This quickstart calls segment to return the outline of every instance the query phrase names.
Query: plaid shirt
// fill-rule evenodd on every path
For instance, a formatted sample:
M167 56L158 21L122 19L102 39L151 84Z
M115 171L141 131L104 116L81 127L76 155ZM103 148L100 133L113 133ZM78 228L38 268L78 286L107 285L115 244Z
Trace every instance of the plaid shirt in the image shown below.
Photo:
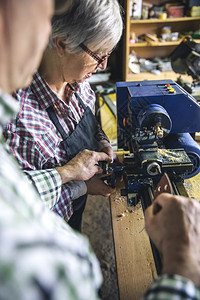
M158 277L154 284L148 289L142 300L162 300L160 299L167 300L199 300L200 298L200 289L195 286L193 282L181 276L177 275L164 275L159 277Z
M14 108L18 110L18 103L9 96L4 94L0 91L0 188L0 285L0 300L23 300L66 299L74 300L85 299L98 299L98 295L97 291L101 283L102 279L98 262L86 238L74 231L58 216L45 207L39 196L24 174L21 171L18 164L9 151L2 134L3 125L13 116Z
M61 142L62 138L47 114L46 109L52 105L61 124L68 135L72 133L76 126L80 121L85 110L79 104L74 94L74 89L80 93L85 105L90 107L94 113L95 97L94 93L91 89L89 83L85 82L80 85L74 85L73 88L66 84L65 92L66 98L66 102L59 98L51 89L39 73L36 73L31 84L28 88L19 90L14 96L20 101L20 110L17 118L8 124L5 132L5 136L13 154L34 183L43 199L51 205L53 210L68 221L73 212L72 205L72 200L86 193L86 187L84 182L71 182L67 184L63 184L61 189L61 184L59 176L54 167L61 166L67 163L68 158ZM97 139L100 143L109 143L105 135L99 127ZM50 192L48 197L48 191ZM54 198L55 202L52 201Z

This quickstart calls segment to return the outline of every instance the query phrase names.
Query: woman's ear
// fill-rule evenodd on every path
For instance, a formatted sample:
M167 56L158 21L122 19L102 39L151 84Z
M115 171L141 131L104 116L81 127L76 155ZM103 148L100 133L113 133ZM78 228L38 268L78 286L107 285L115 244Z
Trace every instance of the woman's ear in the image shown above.
M58 56L62 57L64 55L65 51L65 47L66 47L64 43L64 38L60 37L56 37L58 38L55 38L55 45Z

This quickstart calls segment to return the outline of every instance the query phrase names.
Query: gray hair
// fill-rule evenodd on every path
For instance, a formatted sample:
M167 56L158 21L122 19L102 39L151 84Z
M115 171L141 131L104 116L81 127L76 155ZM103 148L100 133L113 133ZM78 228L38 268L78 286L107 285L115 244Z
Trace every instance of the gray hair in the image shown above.
M56 16L52 17L52 31L49 42L49 47L55 47L54 39L57 37L66 37L64 43L68 52L72 53L76 53L81 50L79 46L83 42L88 48L92 46L91 51L105 50L112 50L117 44L121 37L123 27L121 13L119 4L117 0L73 0L73 4L70 8L64 15Z

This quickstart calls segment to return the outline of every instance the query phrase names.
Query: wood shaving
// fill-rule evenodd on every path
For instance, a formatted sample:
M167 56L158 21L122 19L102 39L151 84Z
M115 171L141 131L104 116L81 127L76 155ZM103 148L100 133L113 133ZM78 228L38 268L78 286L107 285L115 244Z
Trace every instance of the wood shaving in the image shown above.
M124 213L120 213L120 214L116 216L119 218L126 216Z

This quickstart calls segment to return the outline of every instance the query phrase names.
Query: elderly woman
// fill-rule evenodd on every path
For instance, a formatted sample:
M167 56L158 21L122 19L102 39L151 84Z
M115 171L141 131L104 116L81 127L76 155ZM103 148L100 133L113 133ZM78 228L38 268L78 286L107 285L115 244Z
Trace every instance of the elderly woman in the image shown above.
M86 79L90 78L92 74L96 72L98 68L105 69L107 64L107 59L118 42L122 33L122 21L118 0L75 0L66 14L53 17L52 24L52 31L47 49L45 50L39 70L35 73L32 83L28 88L16 91L15 97L20 101L20 111L15 121L8 124L5 135L13 153L24 170L41 170L55 167L63 182L60 197L52 209L65 219L74 228L80 230L81 218L86 203L86 194L101 195L108 195L113 192L112 188L103 182L98 176L93 176L89 181L74 181L65 183L65 171L62 167L80 152L85 149L104 152L113 160L113 151L107 138L97 123L94 113L95 95ZM40 190L41 197L44 191Z

